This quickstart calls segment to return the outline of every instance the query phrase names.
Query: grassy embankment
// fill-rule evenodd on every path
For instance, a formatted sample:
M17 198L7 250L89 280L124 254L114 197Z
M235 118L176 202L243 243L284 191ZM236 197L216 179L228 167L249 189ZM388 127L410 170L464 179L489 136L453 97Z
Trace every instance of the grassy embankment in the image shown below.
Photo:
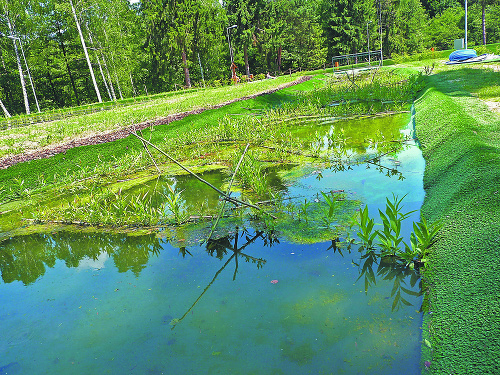
M432 347L423 344L423 357L430 374L500 374L500 220L500 116L488 110L487 105L477 98L500 101L500 88L495 82L500 82L500 72L461 66L444 71L429 77L428 87L416 103L416 129L427 164L424 179L426 198L420 213L429 221L442 220L444 224L425 269L425 276L429 290L429 313L424 317L423 334L424 342Z

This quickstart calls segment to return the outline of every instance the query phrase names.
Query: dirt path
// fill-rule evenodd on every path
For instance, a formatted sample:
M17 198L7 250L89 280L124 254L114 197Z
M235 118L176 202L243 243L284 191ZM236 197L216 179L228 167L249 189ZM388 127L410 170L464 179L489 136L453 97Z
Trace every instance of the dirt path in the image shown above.
M189 115L198 114L207 110L220 108L235 102L254 98L263 95L273 93L282 89L296 85L309 80L312 76L303 76L292 82L280 85L274 88L255 94L235 99L215 105L203 108L196 109L189 111L169 115L161 118L132 125L113 132L97 134L89 137L73 139L65 143L51 146L28 153L9 156L4 157L0 159L0 169L5 169L13 165L20 163L38 159L48 158L57 154L66 152L67 150L75 147L100 144L109 142L128 137L131 131L135 131L144 129L153 126L168 124L174 121L179 120Z

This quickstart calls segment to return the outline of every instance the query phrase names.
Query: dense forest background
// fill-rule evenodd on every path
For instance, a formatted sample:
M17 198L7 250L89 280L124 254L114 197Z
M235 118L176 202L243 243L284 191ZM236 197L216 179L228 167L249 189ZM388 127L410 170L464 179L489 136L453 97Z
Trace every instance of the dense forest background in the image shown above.
M463 0L227 0L144 0L132 3L128 0L0 0L0 104L11 114L65 107L155 93L180 87L200 86L203 78L206 84L217 85L227 82L230 76L230 41L239 76L261 73L323 67L336 55L367 51L369 34L371 50L380 49L381 42L385 57L420 52L430 48L452 49L454 39L464 38L465 9ZM468 0L468 47L500 41L500 0Z

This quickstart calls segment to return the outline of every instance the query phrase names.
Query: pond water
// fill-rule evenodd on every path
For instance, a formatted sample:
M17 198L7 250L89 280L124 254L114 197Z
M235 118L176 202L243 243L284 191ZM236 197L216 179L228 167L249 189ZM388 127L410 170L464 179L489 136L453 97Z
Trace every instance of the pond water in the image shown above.
M313 243L297 240L301 227L266 232L249 220L236 227L228 225L216 240L203 244L196 242L198 234L178 231L174 241L168 235L143 235L79 233L64 231L15 237L1 243L0 256L1 283L0 288L2 335L0 339L0 374L52 374L56 373L103 374L321 374L420 374L421 322L418 272L396 264L380 262L372 267L378 278L365 289L362 262L356 245L349 246L332 240ZM405 178L401 179L362 165L340 171L287 167L270 174L272 185L290 197L313 202L320 191L342 191L346 201L366 203L372 213L385 206L385 199L395 194L404 198L405 211L418 210L409 217L404 233L406 239L424 198L422 183L424 164L418 147L411 145L393 158L383 158L383 163L396 168ZM206 199L203 186L183 177L175 182L184 189L186 204L197 205L218 200L216 196ZM394 129L386 123L395 119L378 119L379 131ZM364 133L358 141L356 155L363 146ZM206 178L221 181L216 171ZM408 304L394 300L398 293Z

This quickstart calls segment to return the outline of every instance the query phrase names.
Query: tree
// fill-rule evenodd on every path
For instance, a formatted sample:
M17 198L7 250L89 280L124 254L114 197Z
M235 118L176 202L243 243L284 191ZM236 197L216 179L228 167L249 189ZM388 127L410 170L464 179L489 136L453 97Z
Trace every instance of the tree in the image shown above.
M493 5L498 0L478 0L481 6L482 14L482 39L483 45L486 45L486 9L487 5Z
M454 39L463 38L464 32L463 24L464 20L464 9L460 7L455 7L453 8L449 8L434 18L430 20L427 30L430 45L444 50L452 48Z
M26 89L26 84L23 71L20 57L17 45L18 36L17 38L16 34L16 30L15 26L14 21L11 17L11 13L9 8L9 4L5 1L3 4L3 20L7 26L7 33L6 37L11 39L13 43L20 80L26 114L30 114L30 110L28 97Z
M75 7L72 0L69 0L69 1L71 8L80 38L85 56L88 65L92 80L96 93L99 103L102 103L102 100L100 92L93 70L88 53L84 37L81 28L79 20L76 11Z
M262 15L265 11L266 3L262 0L230 0L225 3L225 8L228 15L228 25L238 25L234 33L234 44L243 47L245 70L247 76L250 75L248 52L248 48L257 42L257 35L262 28L261 22L262 20Z
M455 7L460 6L460 2L457 0L422 0L422 5L431 18L433 18L443 13L447 9Z
M216 65L220 65L220 50L224 35L222 27L226 24L221 12L222 8L218 1L186 0L148 0L143 3L143 11L148 23L148 37L145 47L146 51L150 54L151 62L150 70L152 83L155 90L163 89L164 84L171 87L178 78L181 72L184 77L184 83L186 87L191 87L191 74L189 69L191 65L197 64L198 53L203 56L213 48L213 57L207 58L213 61L211 71L218 71Z
M296 0L279 0L270 3L266 9L266 16L263 22L264 29L260 34L260 38L265 57L266 65L262 67L267 70L282 69L295 69L300 67L315 68L322 66L326 62L327 52L317 10L317 1L303 2Z
M398 53L404 54L418 52L423 50L425 42L425 36L423 31L426 24L426 17L422 6L419 0L401 0L396 10L395 18L394 33L392 40L392 50Z
M328 48L328 53L332 56L336 55L360 52L362 47L366 42L366 26L367 22L375 20L375 2L372 0L332 0L320 0L319 7L319 13L324 34Z

